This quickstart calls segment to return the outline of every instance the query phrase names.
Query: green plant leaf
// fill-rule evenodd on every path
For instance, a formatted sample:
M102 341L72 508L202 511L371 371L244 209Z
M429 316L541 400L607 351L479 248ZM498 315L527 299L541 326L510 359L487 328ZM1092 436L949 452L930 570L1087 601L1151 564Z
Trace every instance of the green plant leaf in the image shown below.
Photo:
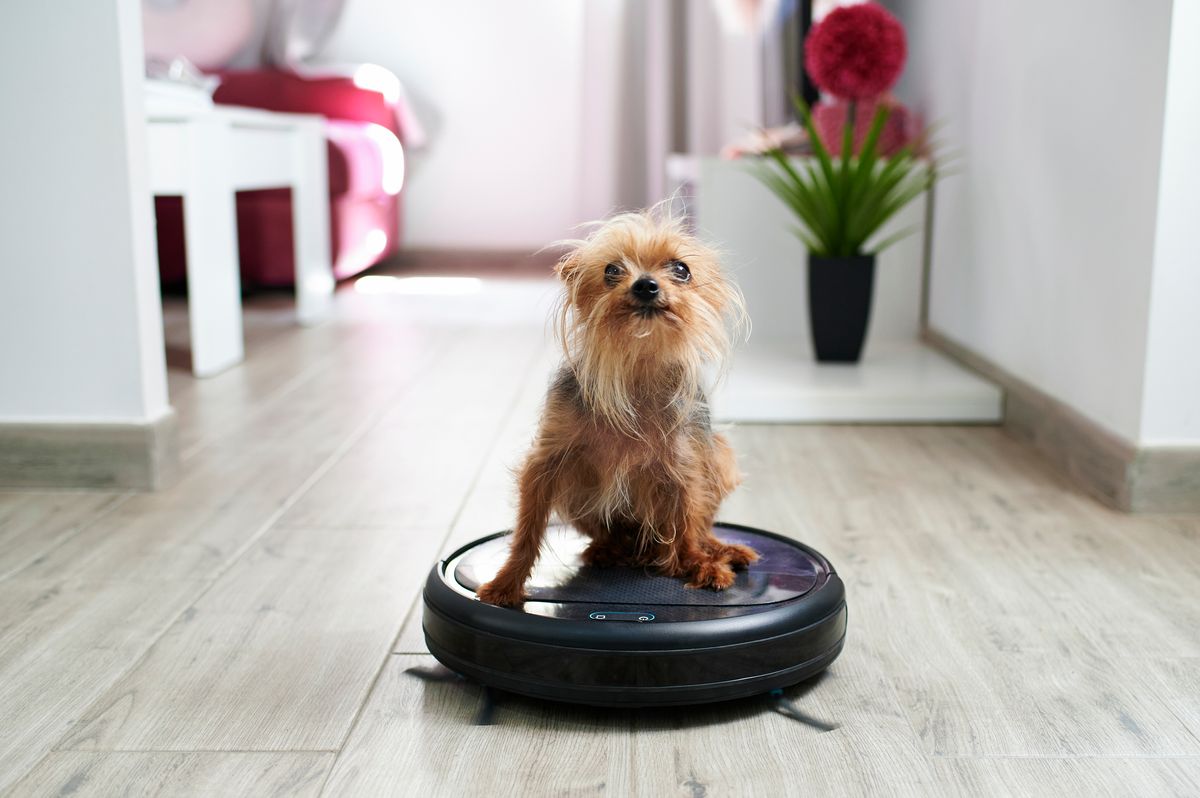
M809 108L799 96L793 97L793 103L802 120L803 125L808 135L817 161L828 188L835 198L838 196L837 181L833 161L817 131Z
M888 218L880 214L895 191L912 175L914 168L920 165L911 158L904 155L898 155L889 160L872 182L868 183L867 189L850 214L850 230L853 237L862 245Z
M918 224L905 227L898 231L878 242L868 242L870 250L875 253L878 253L895 243L921 230L923 226ZM864 247L868 246L865 243Z
M870 179L874 175L879 159L877 147L879 138L891 111L885 106L880 105L877 109L870 129L858 157L858 163L848 193L847 205L852 210L861 199Z
M809 252L818 256L824 257L828 255L823 249L822 245L815 239L801 226L793 226L790 231L799 238Z
M805 180L793 166L785 153L775 148L767 153L786 178L786 182L790 182L795 198L807 207L810 229L816 227L827 232L829 224L833 219L828 210L821 202L821 194L815 181L811 182Z
M814 241L818 250L824 249L827 232L824 228L824 221L827 214L821 209L817 192L790 166L785 157L781 163L773 152L771 160L759 164L754 174L793 211L809 234L811 241L805 243L811 247ZM771 168L772 163L783 169L783 175Z
M871 230L866 234L866 238L870 237L901 209L926 190L928 184L924 178L917 176L898 185L896 189L885 196L883 202L875 209L871 218Z
M883 226L943 175L945 163L937 158L918 158L917 152L925 153L922 136L890 157L879 154L879 142L890 112L886 107L878 108L857 155L854 151L853 114L849 113L843 131L843 149L835 160L818 134L809 108L797 97L793 102L808 134L813 150L813 157L795 164L779 148L768 151L752 165L750 172L788 208L798 222L792 231L812 253L829 256L855 255L869 248L876 253L913 232L910 227L874 242Z

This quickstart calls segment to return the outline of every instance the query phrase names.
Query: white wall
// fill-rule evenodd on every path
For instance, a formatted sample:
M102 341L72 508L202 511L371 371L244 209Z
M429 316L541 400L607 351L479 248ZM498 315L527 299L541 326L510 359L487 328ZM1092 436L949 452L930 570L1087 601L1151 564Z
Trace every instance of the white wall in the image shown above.
M0 371L0 422L143 422L156 420L168 411L161 315L141 112L141 41L139 0L57 0L53 3L13 3L5 10L0 31L0 90L5 121L0 152Z
M579 176L588 155L582 151L581 113L584 60L584 0L453 0L447 3L416 0L349 0L340 24L318 60L329 62L376 62L400 76L430 136L427 149L410 153L405 240L410 247L531 249L570 235L572 227L580 222Z
M1200 236L1196 235L1200 217L1200 71L1200 0L1174 0L1173 8L1157 219L1144 396L1141 420L1141 440L1148 445L1171 446L1183 445L1200 446Z
M902 90L929 119L946 123L945 139L964 151L963 174L944 181L938 190L934 233L930 325L1131 441L1142 439L1143 397L1156 226L1171 7L1165 0L1139 3L1069 0L1047 3L1034 0L932 2L907 0L893 4L910 30L910 62Z
M762 43L753 28L735 30L723 25L713 0L687 0L684 6L661 0L438 0L349 0L339 26L316 60L328 63L376 62L398 73L429 132L429 148L410 153L405 236L408 247L532 249L571 235L576 224L663 198L666 155L673 149L711 155L763 122ZM675 60L686 57L686 78L677 73ZM671 50L674 40L687 41L682 55ZM736 17L740 5L727 2L720 5Z

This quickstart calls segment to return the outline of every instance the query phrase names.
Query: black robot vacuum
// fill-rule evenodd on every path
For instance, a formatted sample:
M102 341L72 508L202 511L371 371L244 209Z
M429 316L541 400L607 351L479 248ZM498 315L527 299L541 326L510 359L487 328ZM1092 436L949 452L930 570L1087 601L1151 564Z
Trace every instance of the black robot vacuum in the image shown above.
M447 668L484 685L539 698L601 706L649 706L691 704L740 698L794 685L826 669L841 652L846 629L844 585L828 561L816 551L779 534L720 522L713 531L727 542L751 545L761 558L738 575L734 586L722 591L687 588L682 581L639 568L602 568L583 565L579 556L588 542L570 526L551 526L538 565L526 586L529 598L521 608L502 608L480 602L473 591L492 578L508 555L508 533L499 533L471 542L434 566L425 585L423 626L428 650Z

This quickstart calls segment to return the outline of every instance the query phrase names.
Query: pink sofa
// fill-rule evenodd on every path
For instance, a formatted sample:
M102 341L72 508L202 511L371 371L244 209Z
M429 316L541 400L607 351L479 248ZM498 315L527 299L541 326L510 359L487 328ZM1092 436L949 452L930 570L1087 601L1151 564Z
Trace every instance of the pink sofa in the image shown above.
M404 168L403 143L411 132L402 124L409 118L395 77L378 66L368 65L351 74L301 74L276 70L223 72L213 100L221 104L246 106L275 111L324 115L327 122L332 258L335 276L340 279L357 274L397 251L400 238L400 207ZM237 198L238 241L243 283L252 286L288 286L294 283L292 222L288 189L241 192ZM178 197L156 198L160 271L164 284L180 283L185 277L182 206Z

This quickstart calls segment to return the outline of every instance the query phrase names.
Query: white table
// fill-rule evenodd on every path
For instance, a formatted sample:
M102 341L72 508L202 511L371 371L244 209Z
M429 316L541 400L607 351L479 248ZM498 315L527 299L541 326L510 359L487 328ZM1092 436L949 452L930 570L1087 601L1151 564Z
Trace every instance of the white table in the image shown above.
M243 360L244 354L236 225L235 192L255 189L292 188L297 314L300 324L316 324L329 313L334 286L330 247L326 146L322 116L277 113L222 106L190 109L146 107L150 181L154 195L182 196L183 202L193 372L198 376L211 376Z

